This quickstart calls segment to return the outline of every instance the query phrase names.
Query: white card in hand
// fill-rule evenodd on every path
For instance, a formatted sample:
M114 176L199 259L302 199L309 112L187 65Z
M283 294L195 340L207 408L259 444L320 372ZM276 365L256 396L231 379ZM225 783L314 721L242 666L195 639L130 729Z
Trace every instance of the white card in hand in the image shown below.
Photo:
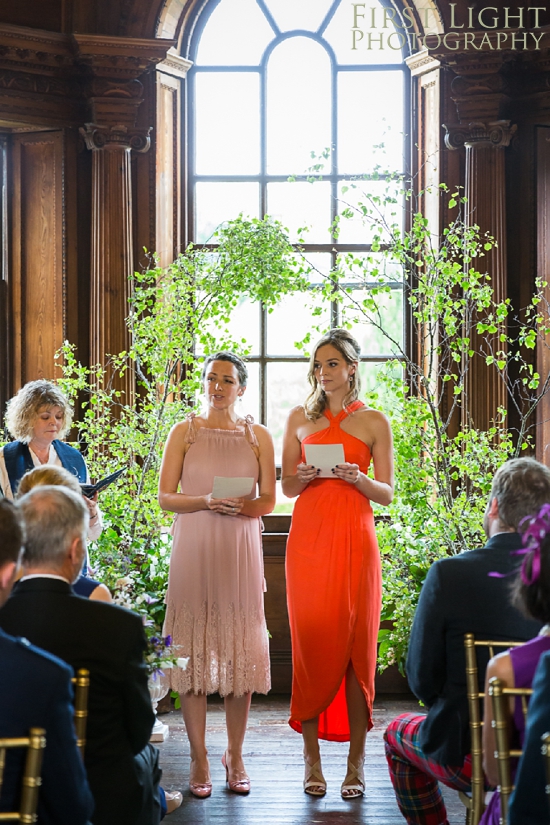
M221 499L226 498L236 498L250 495L254 484L254 479L251 477L221 477L214 477L212 494L213 498Z
M345 459L344 449L342 444L305 444L306 463L322 470L318 477L325 478L329 478L334 477L332 470L336 465L344 463Z

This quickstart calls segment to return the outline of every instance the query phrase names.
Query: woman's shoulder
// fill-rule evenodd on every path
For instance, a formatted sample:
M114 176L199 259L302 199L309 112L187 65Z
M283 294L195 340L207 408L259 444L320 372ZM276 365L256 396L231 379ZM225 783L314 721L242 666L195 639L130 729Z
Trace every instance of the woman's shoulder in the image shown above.
M383 421L389 421L388 417L380 410L363 405L363 406L359 408L353 413L354 417L358 417L364 420L374 421L378 420Z
M290 410L288 417L289 422L301 423L308 420L306 412L304 405L298 405Z
M271 434L266 426L252 421L251 423L251 427L254 433L259 444L266 443L273 443L273 438Z
M364 405L353 413L353 418L371 431L375 432L380 430L384 431L390 429L390 422L388 416L381 411Z

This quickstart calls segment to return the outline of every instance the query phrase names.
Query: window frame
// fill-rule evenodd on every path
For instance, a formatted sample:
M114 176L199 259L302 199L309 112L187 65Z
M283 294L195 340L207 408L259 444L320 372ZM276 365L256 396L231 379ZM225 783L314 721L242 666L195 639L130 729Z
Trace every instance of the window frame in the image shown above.
M321 177L331 185L331 223L338 214L338 187L341 182L350 180L350 174L338 172L338 72L400 72L403 76L403 149L404 173L409 178L413 153L412 79L405 58L410 55L408 39L401 51L401 63L338 64L330 44L319 35L329 24L339 5L338 0L334 0L316 33L298 29L280 32L264 0L255 0L275 32L258 65L235 64L225 65L197 66L195 60L200 40L212 13L221 0L205 0L188 30L187 39L187 56L193 64L188 73L182 100L182 120L185 125L184 156L183 166L185 201L183 205L185 247L195 239L195 183L200 182L253 182L259 185L259 218L266 214L268 184L274 182L288 182L289 174L272 174L267 172L267 63L272 52L281 42L296 36L303 36L318 42L329 54L331 66L331 139L330 172L324 171ZM195 112L193 104L196 92L195 79L198 73L238 73L247 72L260 74L260 170L258 174L203 175L195 173ZM260 351L247 356L248 363L259 363L260 423L267 424L267 365L271 363L307 363L309 358L302 355L280 355L267 352L268 314L264 307L259 307L260 319ZM347 252L367 253L373 250L371 244L342 244L333 235L328 243L299 243L306 257L308 253L322 253L331 255L331 269L335 266L338 256ZM360 360L364 363L384 363L397 358L391 353L363 354ZM403 305L403 343L406 348L409 337L409 314L405 299ZM337 327L340 319L338 300L331 303L331 327ZM389 175L378 174L361 176L362 180L385 180ZM403 203L403 222L406 230L410 221L409 211ZM384 7L396 9L390 0L377 0ZM295 181L309 181L312 176L294 175ZM403 289L405 295L406 282L391 285L393 289ZM203 248L215 250L216 244L202 243Z

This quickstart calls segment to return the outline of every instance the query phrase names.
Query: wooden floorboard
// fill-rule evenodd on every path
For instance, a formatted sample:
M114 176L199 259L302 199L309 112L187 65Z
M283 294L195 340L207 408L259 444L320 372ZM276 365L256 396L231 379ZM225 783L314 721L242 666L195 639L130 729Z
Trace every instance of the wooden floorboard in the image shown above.
M367 739L366 772L367 793L362 800L345 801L340 797L339 789L345 773L347 744L323 742L321 746L324 772L328 785L327 795L321 799L314 799L304 794L302 789L303 765L301 754L301 738L287 725L288 697L282 696L259 697L254 696L244 750L246 766L253 782L249 797L241 797L226 790L224 771L220 761L226 745L223 706L218 699L210 699L207 720L207 738L213 783L213 793L209 799L200 800L191 796L188 789L189 769L189 748L180 713L175 711L160 717L170 728L170 737L160 747L164 786L169 790L182 790L184 798L182 806L165 820L168 825L298 825L353 825L403 825L404 821L396 805L385 762L382 736L387 723L401 711L418 711L418 705L414 700L391 697L377 697L374 714L374 727ZM465 820L464 809L455 792L444 789L450 825L463 825Z

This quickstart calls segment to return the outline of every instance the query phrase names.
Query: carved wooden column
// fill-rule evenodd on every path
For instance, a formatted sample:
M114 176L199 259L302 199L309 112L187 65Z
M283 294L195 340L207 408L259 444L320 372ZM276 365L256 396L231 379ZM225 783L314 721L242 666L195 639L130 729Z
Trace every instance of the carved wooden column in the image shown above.
M467 199L466 221L468 225L478 225L482 234L488 232L497 243L478 264L490 274L495 303L505 300L507 293L505 166L504 148L508 146L516 128L507 119L491 122L472 121L468 126L447 127L446 144L450 149L466 146L466 168L465 191ZM467 388L468 410L464 411L475 427L487 430L498 413L498 408L507 406L505 386L495 366L488 367L483 357L473 357L467 376ZM472 349L485 355L489 355L504 347L497 335L488 341L486 336L478 335L474 329L471 334Z
M164 58L174 40L145 40L85 35L74 35L79 61L87 77L87 90L92 119L80 130L87 147L93 152L92 177L91 294L90 349L91 364L106 363L107 357L129 349L131 344L125 322L129 308L130 277L134 272L133 256L131 151L145 152L149 149L151 127L136 128L136 120L143 97L143 86L138 78ZM124 393L123 401L130 401L134 392L134 377L127 373L122 377L112 374L113 386Z
M105 363L105 357L130 349L130 338L124 320L128 314L130 290L130 278L133 273L131 150L147 151L150 143L149 130L132 130L122 125L107 127L88 123L81 131L87 146L93 152L92 169L92 230L90 354L92 364ZM117 389L125 391L125 401L129 401L133 393L133 377L126 373L123 379L116 379Z
M489 273L495 301L504 300L507 295L505 150L516 129L506 118L510 102L508 83L502 70L504 65L502 52L497 50L483 55L458 54L437 56L456 73L451 85L451 97L455 105L459 121L446 126L445 144L452 150L465 147L465 194L467 198L466 224L478 225L482 234L487 232L496 240L496 245L478 264ZM472 336L472 348L484 355L472 358L466 378L467 399L468 409L463 409L463 424L472 423L476 428L487 429L498 414L498 408L507 406L506 390L496 367L487 365L483 356L491 354L483 340L474 330ZM492 350L503 349L497 334L489 343Z

